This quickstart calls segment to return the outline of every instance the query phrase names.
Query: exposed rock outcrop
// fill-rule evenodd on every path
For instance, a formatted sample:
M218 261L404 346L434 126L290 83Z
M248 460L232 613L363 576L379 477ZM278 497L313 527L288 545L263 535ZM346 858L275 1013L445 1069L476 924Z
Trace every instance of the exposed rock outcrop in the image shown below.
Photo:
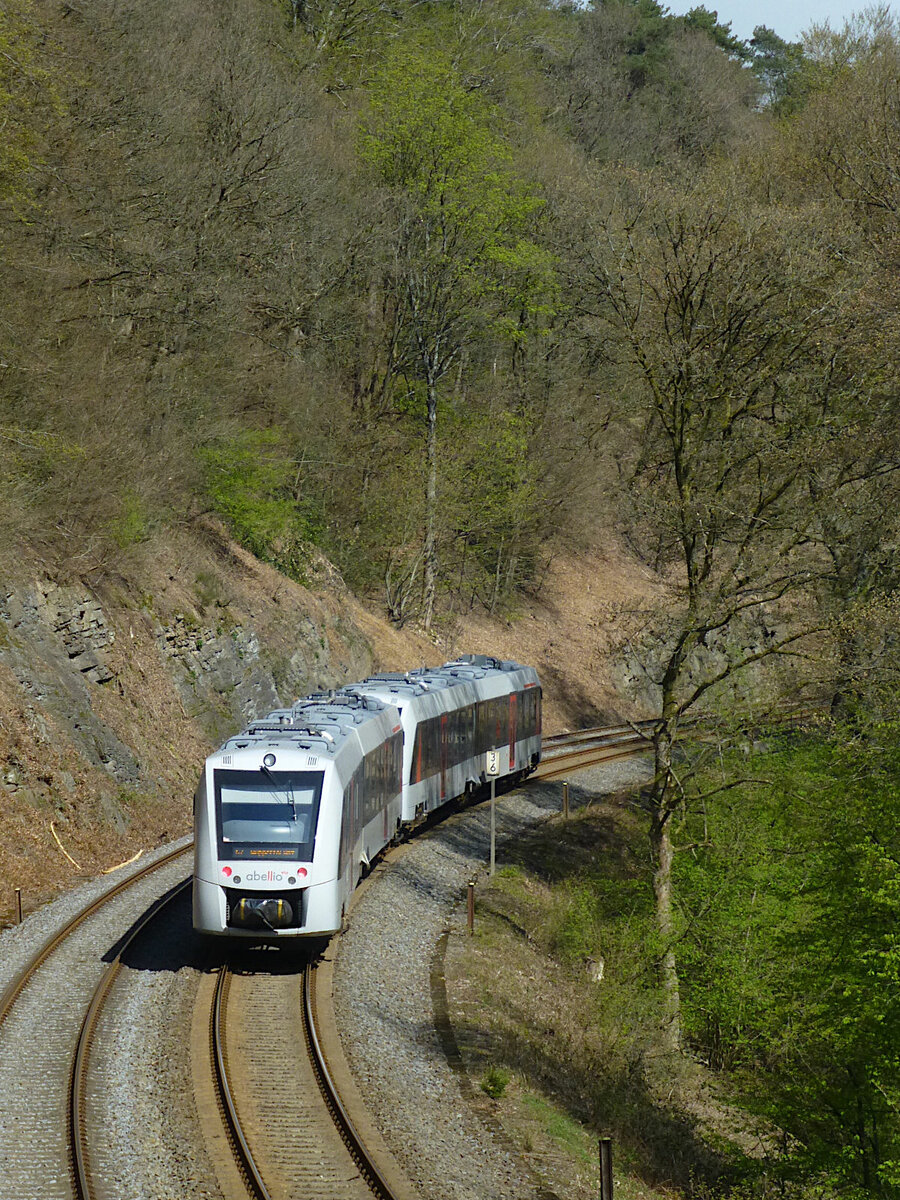
M71 878L72 861L93 872L159 839L189 829L192 795L202 760L210 747L258 715L321 686L338 686L373 669L373 653L368 639L354 621L354 600L341 592L339 576L317 594L290 582L230 543L219 530L206 530L164 545L131 564L127 575L93 585L86 580L56 582L37 569L8 580L0 592L0 920L10 909L14 886L24 886L32 903Z

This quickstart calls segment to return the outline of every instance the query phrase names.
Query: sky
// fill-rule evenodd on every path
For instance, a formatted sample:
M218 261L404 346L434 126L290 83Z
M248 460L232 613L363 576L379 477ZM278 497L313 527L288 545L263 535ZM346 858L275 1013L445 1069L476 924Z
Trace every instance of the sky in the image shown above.
M701 2L708 10L717 12L720 23L731 24L732 33L742 40L750 39L755 26L764 24L786 41L797 41L802 30L814 23L822 23L827 19L833 28L841 29L845 18L867 6L869 0L776 0L694 0L662 0L672 14L682 15ZM900 11L898 4L892 4L892 9L895 15Z

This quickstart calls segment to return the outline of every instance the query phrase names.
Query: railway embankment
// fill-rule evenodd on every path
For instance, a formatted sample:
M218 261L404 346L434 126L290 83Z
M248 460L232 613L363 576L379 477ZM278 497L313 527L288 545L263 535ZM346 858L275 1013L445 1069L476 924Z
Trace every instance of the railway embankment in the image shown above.
M391 1149L424 1200L460 1200L474 1196L546 1199L572 1194L564 1177L557 1172L553 1154L527 1153L485 1104L486 1096L470 1080L455 1050L454 1026L444 976L444 956L450 943L465 957L479 942L467 937L465 895L469 879L484 879L490 839L490 804L483 803L443 821L425 837L413 840L357 894L349 929L336 947L335 1002L341 1030L353 1030L343 1046L362 1092ZM505 847L560 809L561 784L534 783L497 801L498 864L504 864ZM605 764L590 773L604 793L645 779L647 766L635 761Z
M447 1019L460 1076L473 1105L525 1162L532 1163L547 1187L570 1200L593 1200L600 1192L598 1134L612 1139L616 1196L628 1200L663 1200L674 1193L714 1194L764 1151L767 1135L760 1122L728 1097L725 1081L689 1055L674 1054L661 1036L662 1014L655 973L656 956L652 906L652 869L647 852L646 818L634 801L648 760L592 767L572 778L570 818L556 811L549 821L523 827L505 842L494 879L480 875L472 936L459 916L449 927L439 960Z
M483 802L437 824L391 854L357 893L348 933L328 947L339 1034L367 1115L423 1200L453 1200L484 1194L553 1200L552 1164L523 1152L465 1077L450 1013L444 960L450 940L466 936L463 897L468 880L484 874L490 827L490 806ZM90 1195L220 1196L222 1187L222 1135L210 1137L204 1125L203 1078L208 1072L204 994L213 960L191 931L187 894L182 892L124 952L122 967L105 996L82 1073L87 1117L78 1122L92 1181ZM0 1080L17 1099L19 1120L1 1149L7 1170L0 1197L30 1194L69 1198L70 1156L65 1139L67 1080L85 1004L128 930L153 897L185 875L184 855L101 910L88 915L18 995L4 1024ZM248 1028L229 1020L229 1040L248 1060L243 1075L235 1063L242 1104L253 1115L244 1079L268 1079L276 1067L296 1084L296 1069L290 1066L301 1039L270 1045L268 1018L276 1011L279 1036L289 1030L300 1002L294 959L270 963L273 979L267 982L265 962L240 973L242 987L259 986L260 1012L254 1017L247 1002L236 1006ZM1 936L4 951L1 984L6 987L31 956L110 885L100 878L68 893ZM497 799L500 862L509 847L559 809L559 783L538 783ZM594 768L603 791L640 781L646 770L640 764L617 762ZM264 1095L261 1109L268 1138L283 1127L285 1113L272 1126ZM40 1068L40 1086L21 1064L36 1061ZM37 1027L44 1031L37 1059L31 1048ZM272 1004L275 984L286 990L280 1007ZM136 867L121 872L126 882Z
M598 600L596 578L605 577L605 595L625 599L636 584L626 565L595 559L561 560L549 574L541 597L524 605L516 620L479 614L448 620L434 639L392 625L349 593L325 559L311 564L307 587L291 581L231 542L217 526L176 532L118 564L115 572L85 572L82 577L51 578L38 559L23 557L0 591L0 796L3 811L0 844L0 925L14 921L16 887L28 913L54 895L189 830L193 792L201 762L213 746L256 715L313 690L342 684L373 671L437 662L459 651L496 653L538 666L545 692L545 730L574 727L639 711L611 683L610 630L616 619L610 607L608 627L588 618Z
M335 686L365 674L377 660L371 639L355 619L360 609L331 572L306 588L291 582L211 530L171 540L154 559L126 564L115 579L52 581L34 562L0 591L0 790L3 836L0 840L0 922L13 919L14 889L21 888L26 912L56 893L189 829L192 797L199 768L211 746L261 711L319 686Z

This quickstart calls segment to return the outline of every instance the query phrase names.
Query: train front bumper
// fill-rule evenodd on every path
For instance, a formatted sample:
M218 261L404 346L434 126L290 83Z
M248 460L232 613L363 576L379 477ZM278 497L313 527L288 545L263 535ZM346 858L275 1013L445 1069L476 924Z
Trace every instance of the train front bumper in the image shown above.
M334 880L306 887L273 891L228 888L195 877L193 889L193 925L195 930L207 934L261 940L288 937L315 937L330 936L341 928L341 914L338 899L338 881Z

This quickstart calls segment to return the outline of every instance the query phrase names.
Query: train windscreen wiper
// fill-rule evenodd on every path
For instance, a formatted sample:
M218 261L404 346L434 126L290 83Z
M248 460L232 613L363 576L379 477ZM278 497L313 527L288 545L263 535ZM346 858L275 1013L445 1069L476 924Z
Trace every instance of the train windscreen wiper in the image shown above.
M294 795L293 783L289 780L284 789L280 789L278 782L276 778L269 768L266 764L261 764L260 769L270 780L272 784L272 793L277 798L280 790L284 791L286 798L286 803L289 803L292 809L292 819L296 824L297 818L296 807Z

